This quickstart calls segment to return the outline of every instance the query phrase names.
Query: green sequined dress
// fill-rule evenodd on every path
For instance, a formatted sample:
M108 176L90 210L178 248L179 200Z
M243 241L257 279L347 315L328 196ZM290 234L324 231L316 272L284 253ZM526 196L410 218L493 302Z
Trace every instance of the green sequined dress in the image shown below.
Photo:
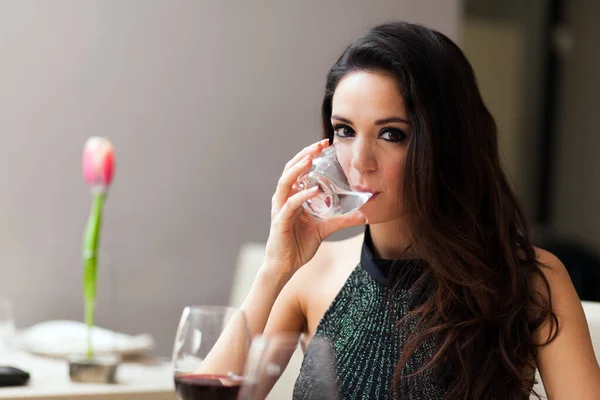
M399 291L391 299L389 285L395 278L390 278L390 271L411 268L417 264L410 260L395 262L376 259L371 250L370 235L367 227L360 261L322 318L315 332L315 337L324 337L330 340L337 370L337 389L340 399L389 399L393 398L390 390L396 365L399 359L405 338L398 330L394 330L394 324L423 298L424 292L417 289L410 290L418 275L418 268L412 268L411 273L405 274ZM400 399L423 400L435 400L443 398L444 376L432 371L401 380L398 390ZM293 400L319 400L325 397L316 391L314 382L318 381L311 373L311 360L312 356L310 344L307 348L301 370L295 385ZM432 343L425 343L416 350L403 371L403 375L415 372L424 365L424 361L429 360L434 350Z

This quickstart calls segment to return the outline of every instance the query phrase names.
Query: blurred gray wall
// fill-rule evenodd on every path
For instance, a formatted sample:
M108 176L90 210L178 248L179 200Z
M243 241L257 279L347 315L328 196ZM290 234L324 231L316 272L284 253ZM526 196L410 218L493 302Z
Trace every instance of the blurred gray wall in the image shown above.
M462 11L460 0L408 0L248 1L56 0L52 1L0 0L0 294L15 300L16 323L20 328L47 319L82 319L80 245L91 199L82 181L80 169L82 144L89 135L103 135L115 142L117 162L116 178L106 206L102 246L114 266L114 277L105 265L101 272L98 324L132 334L150 331L158 340L158 354L168 355L181 309L188 304L223 304L227 301L238 248L245 241L265 241L268 235L270 199L282 167L298 150L319 138L319 108L326 72L346 45L373 25L393 18L428 24L457 39ZM107 293L117 293L117 305L106 302Z
M600 82L600 48L597 41L600 36L600 3L584 0L573 0L568 2L566 8L567 30L570 34L572 47L562 58L562 79L560 93L557 152L555 162L555 201L554 214L556 221L556 228L560 233L577 237L600 253L600 137L599 108Z
M465 14L462 26L462 42L463 48L475 71L483 98L496 121L498 129L499 150L504 170L517 195L527 217L532 222L536 215L538 199L540 128L542 99L542 85L544 81L544 26L546 22L549 0L505 0L501 1L481 0L465 0Z

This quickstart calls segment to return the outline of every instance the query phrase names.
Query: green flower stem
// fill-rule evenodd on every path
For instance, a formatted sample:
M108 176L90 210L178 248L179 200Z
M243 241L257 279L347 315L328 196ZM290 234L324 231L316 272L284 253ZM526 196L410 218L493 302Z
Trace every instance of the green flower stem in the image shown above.
M102 213L106 192L94 193L92 206L89 217L84 236L83 250L82 253L84 273L83 274L83 284L85 311L85 321L88 332L87 339L88 344L87 353L88 360L93 357L92 340L92 329L94 321L94 314L96 294L97 271L98 259L98 249L101 226Z

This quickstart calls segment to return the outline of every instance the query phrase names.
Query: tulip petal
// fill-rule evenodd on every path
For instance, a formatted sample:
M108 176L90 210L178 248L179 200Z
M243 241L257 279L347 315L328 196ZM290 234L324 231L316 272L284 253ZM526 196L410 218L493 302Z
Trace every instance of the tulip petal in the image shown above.
M88 186L99 186L108 188L112 182L114 174L115 165L114 148L111 142L105 138L99 137L91 137L85 142L82 161L82 168L84 180Z

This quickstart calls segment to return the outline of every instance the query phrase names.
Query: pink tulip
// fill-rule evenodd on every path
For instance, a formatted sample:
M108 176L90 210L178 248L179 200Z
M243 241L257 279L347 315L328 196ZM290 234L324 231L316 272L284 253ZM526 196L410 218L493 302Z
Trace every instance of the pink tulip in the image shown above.
M94 315L97 283L98 253L103 208L107 195L108 188L112 182L114 171L114 147L107 139L100 137L89 137L84 144L82 168L85 182L90 187L93 198L90 214L84 235L82 254L83 264L83 285L85 312L85 320L88 331L87 357L91 359L94 355L91 337Z
M113 178L115 165L114 148L110 141L102 137L89 137L85 143L83 154L83 174L86 184L92 187L101 188L105 190L110 186Z

